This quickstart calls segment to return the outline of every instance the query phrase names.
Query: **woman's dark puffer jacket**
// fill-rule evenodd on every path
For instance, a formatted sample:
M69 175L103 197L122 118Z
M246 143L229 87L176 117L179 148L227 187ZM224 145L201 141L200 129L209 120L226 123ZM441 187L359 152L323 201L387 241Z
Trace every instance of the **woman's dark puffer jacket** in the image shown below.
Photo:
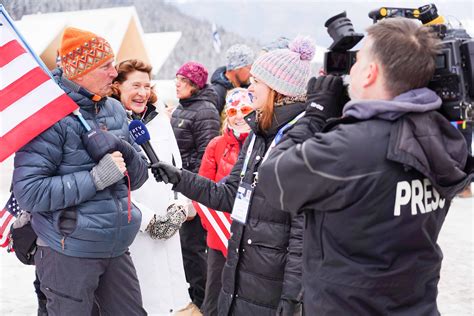
M278 305L281 300L297 303L302 301L301 279L303 219L302 215L293 216L276 208L271 208L257 183L251 198L246 225L234 220L231 226L231 236L228 246L228 256L223 271L221 293L219 299L219 315L243 315L274 316ZM263 132L258 129L255 122L255 113L245 117L252 129L240 152L239 157L232 171L224 183L217 183L183 170L181 181L176 185L175 189L190 198L214 209L231 212L240 180L240 174L248 147L254 133L256 137L255 142L243 180L250 185L254 180L253 174L257 171L266 152L279 129L304 110L305 106L301 102L275 108L273 122L268 131Z
M196 94L187 99L180 100L180 103L173 113L171 119L171 123L180 151L182 159L182 164L184 169L197 173L206 147L213 138L219 135L220 123L220 118L215 106L217 102L217 93L208 85L207 85Z

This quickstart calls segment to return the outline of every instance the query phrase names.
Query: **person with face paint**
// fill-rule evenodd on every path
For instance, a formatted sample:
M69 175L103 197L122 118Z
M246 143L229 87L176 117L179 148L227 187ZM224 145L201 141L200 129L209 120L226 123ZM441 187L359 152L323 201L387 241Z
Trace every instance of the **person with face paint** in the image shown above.
M132 200L142 213L142 219L140 230L130 248L131 255L136 268L142 294L144 307L150 315L167 314L171 310L175 311L187 304L187 286L184 274L179 237L176 233L187 217L185 197L177 199L170 186L152 180L147 182L139 189L132 192ZM163 107L155 106L157 97L151 85L151 75L152 67L140 60L130 59L115 65L118 75L114 80L112 88L113 92L112 96L121 102L124 107L129 119L140 120L147 128L150 134L150 142L159 159L171 163L181 166L181 158L171 125Z
M201 163L199 174L216 182L224 182L231 171L238 157L241 148L250 131L250 127L245 120L245 116L254 111L252 103L252 96L247 89L241 88L235 88L228 92L224 109L225 114L222 135L216 137L208 144ZM227 256L227 242L229 231L221 227L231 224L230 214L209 209L205 214L200 208L196 208L204 227L207 231L207 244L208 248L206 288L205 293L205 298L201 309L204 315L209 316L217 315L218 298L222 284L221 281L222 270Z

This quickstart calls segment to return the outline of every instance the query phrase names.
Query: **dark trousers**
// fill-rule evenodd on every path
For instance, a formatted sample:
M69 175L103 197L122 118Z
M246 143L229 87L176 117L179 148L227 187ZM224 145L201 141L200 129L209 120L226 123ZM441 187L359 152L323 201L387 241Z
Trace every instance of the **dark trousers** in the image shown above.
M203 302L205 294L207 261L206 247L206 232L202 226L201 221L197 214L196 217L192 220L184 222L179 231L180 235L181 246L186 280L190 285L189 289L188 289L190 297L193 303L200 308Z
M207 267L207 279L206 284L205 297L203 305L201 310L204 316L218 316L218 300L220 292L222 285L222 272L226 259L221 251L208 248Z
M64 255L47 247L39 246L35 256L35 262L41 290L47 298L47 308L49 316L61 315L74 316L90 315L93 309L94 301L99 305L100 315L147 315L142 306L142 300L138 281L133 263L128 252L116 258L93 259L72 257Z

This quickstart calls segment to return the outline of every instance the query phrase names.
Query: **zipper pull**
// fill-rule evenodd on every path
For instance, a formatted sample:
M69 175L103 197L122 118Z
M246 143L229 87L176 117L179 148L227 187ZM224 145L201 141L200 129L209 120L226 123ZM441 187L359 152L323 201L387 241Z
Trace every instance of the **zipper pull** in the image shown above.
M61 240L61 247L64 252L65 246L65 238L67 237L63 237Z

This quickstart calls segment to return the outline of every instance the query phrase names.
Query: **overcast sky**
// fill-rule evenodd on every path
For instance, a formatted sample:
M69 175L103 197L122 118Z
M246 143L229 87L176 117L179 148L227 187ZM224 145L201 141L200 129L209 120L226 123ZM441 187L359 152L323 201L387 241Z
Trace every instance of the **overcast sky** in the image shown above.
M362 33L373 22L368 17L368 12L381 6L390 7L415 8L434 2L438 8L438 12L457 27L457 20L467 20L471 21L469 25L471 36L474 36L474 1L444 1L347 1L271 0L171 0L167 2L175 4L179 9L188 14L212 22L226 29L247 37L252 37L265 44L282 35L291 38L298 34L306 34L312 36L318 45L327 47L332 43L332 39L328 35L324 24L327 19L343 11L347 12L348 17L352 20L355 30Z

